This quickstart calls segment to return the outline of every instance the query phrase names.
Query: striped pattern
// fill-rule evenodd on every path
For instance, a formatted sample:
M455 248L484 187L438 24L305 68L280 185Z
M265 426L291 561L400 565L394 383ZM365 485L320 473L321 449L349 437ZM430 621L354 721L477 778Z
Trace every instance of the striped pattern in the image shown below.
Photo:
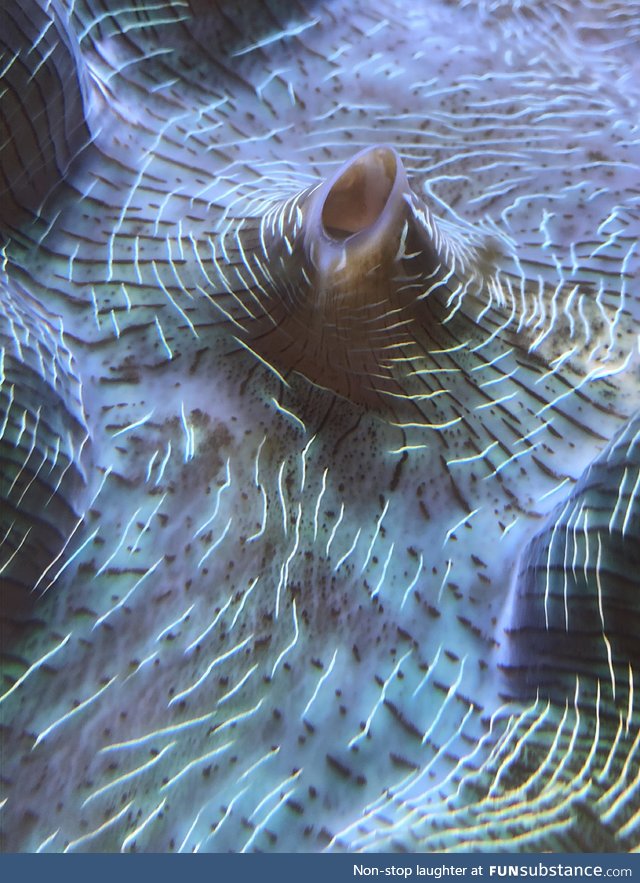
M79 526L81 502L86 484L83 451L88 440L81 391L73 356L65 343L60 319L50 316L17 283L11 284L6 278L0 288L0 375L1 379L0 394L2 421L0 428L0 461L2 473L2 504L0 512L0 533L2 540L0 571L3 581L3 613L27 613L32 606L32 594L43 571L62 550L69 535Z
M610 702L630 715L633 709L633 674L631 666L637 657L636 649L638 626L634 590L638 561L640 462L638 451L640 425L636 416L589 467L572 492L552 513L545 527L533 538L521 559L515 592L513 620L509 631L515 657L523 668L524 677L553 692L562 681L562 670L596 671Z
M0 107L2 299L1 315L2 651L3 848L42 851L347 850L635 850L640 845L635 544L638 528L638 263L637 3L443 3L263 2L6 2ZM372 196L370 169L380 184L373 210L331 211L350 179L355 204Z

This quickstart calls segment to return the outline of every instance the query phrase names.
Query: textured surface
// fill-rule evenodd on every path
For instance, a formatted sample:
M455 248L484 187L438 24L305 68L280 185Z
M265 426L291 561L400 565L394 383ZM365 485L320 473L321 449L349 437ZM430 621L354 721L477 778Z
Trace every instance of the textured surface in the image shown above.
M16 3L2 0L1 181L0 423L2 628L1 759L4 850L634 850L640 845L638 683L638 553L640 465L638 368L640 161L637 3L368 2L122 3L92 0Z

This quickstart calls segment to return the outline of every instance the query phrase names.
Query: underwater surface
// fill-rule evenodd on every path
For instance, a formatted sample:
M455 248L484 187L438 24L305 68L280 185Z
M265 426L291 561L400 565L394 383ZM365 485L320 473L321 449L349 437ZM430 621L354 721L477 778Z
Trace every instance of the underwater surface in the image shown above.
M640 564L640 51L640 3L611 0L366 0L243 0L2 0L0 115L0 559L2 634L0 821L4 851L632 851L640 849Z

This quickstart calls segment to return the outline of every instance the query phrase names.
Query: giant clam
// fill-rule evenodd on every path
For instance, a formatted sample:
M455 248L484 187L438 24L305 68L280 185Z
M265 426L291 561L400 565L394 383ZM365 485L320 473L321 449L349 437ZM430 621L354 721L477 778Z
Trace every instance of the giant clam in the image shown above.
M635 850L640 844L637 574L640 478L637 281L639 254L638 2L332 1L302 3L107 0L2 3L1 401L3 673L2 712L3 849L24 851Z

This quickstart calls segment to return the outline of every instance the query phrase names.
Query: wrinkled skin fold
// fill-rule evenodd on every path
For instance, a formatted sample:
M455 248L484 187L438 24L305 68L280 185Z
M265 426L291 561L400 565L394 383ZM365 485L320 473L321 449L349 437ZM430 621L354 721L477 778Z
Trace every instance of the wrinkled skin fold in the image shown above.
M2 849L17 851L235 851L410 850L636 851L640 844L640 796L638 537L640 526L639 262L638 3L560 1L553 4L369 2L128 2L4 0L0 102L0 472Z

